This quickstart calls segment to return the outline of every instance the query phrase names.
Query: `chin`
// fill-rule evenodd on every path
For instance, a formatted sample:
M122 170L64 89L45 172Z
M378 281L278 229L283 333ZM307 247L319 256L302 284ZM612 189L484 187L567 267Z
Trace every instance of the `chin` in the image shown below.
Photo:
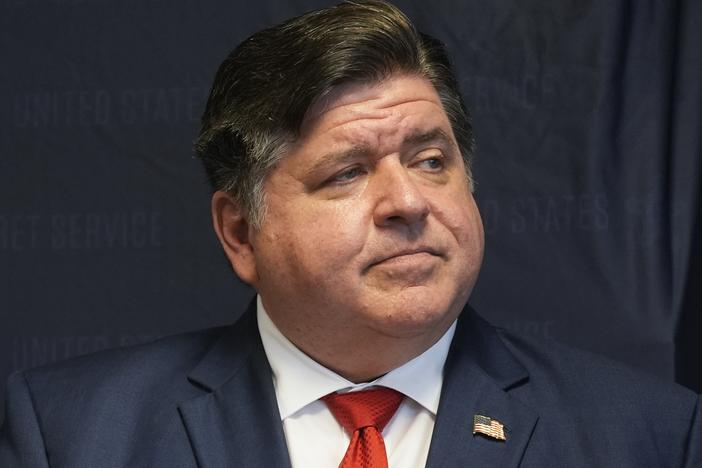
M455 319L460 311L453 310L451 301L447 299L433 300L424 294L423 297L409 297L397 298L371 312L372 327L384 335L399 338L410 338L425 335L431 335L444 332Z

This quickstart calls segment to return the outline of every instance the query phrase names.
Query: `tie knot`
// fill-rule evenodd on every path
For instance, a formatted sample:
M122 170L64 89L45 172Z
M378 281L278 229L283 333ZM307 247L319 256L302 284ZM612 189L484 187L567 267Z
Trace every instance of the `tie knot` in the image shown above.
M371 426L382 432L385 426L393 416L405 396L392 389L381 387L375 389L343 393L332 393L322 398L338 422L351 434L362 428Z

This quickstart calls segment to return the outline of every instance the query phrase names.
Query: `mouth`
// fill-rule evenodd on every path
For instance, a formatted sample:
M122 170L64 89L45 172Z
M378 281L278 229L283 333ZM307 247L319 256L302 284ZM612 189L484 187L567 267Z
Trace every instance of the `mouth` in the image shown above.
M413 248L396 251L390 254L384 254L375 259L368 265L367 269L380 265L388 265L395 264L399 265L404 264L408 265L414 262L419 262L430 259L433 257L443 257L440 253L434 249L425 247L421 247L417 248Z

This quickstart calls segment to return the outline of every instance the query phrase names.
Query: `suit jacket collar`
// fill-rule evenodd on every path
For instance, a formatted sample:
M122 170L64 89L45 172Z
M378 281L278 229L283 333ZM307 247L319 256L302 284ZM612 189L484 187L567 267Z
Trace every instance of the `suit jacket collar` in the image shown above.
M537 421L539 415L509 393L513 390L528 385L528 373L507 348L494 328L467 307L460 317L445 367L441 398L426 467L461 466L473 465L511 467L518 465ZM235 325L229 326L187 378L201 389L203 394L181 404L179 409L198 463L202 467L242 466L253 467L289 467L290 463L269 366L260 340L253 301L247 311ZM474 414L489 416L505 424L507 441L497 441L471 432Z

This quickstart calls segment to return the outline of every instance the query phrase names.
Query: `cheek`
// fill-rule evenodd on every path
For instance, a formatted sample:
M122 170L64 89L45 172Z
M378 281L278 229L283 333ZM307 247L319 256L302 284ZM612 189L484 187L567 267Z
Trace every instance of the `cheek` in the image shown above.
M444 201L447 202L437 209L444 225L452 235L460 250L462 256L472 259L481 259L484 245L484 238L482 222L478 209L471 195L453 197Z
M360 210L340 204L322 203L307 203L303 206L289 205L270 211L271 221L263 238L265 244L265 262L270 267L279 270L276 274L297 277L296 281L306 280L311 283L328 282L329 278L341 273L343 269L354 266L354 261L365 245L366 232L360 216L355 216Z
M340 204L332 207L314 212L314 218L309 221L310 228L307 235L308 248L318 256L316 262L324 274L340 274L343 270L357 267L356 263L367 242L368 226L361 214L359 207L347 206L347 204Z
M463 220L461 232L464 237L462 241L482 257L482 252L484 245L484 234L481 216L471 195L464 207Z
M484 231L481 216L475 202L471 196L465 208L465 217L466 215L465 230L466 234L469 238L468 241L480 246L481 250L484 243Z

